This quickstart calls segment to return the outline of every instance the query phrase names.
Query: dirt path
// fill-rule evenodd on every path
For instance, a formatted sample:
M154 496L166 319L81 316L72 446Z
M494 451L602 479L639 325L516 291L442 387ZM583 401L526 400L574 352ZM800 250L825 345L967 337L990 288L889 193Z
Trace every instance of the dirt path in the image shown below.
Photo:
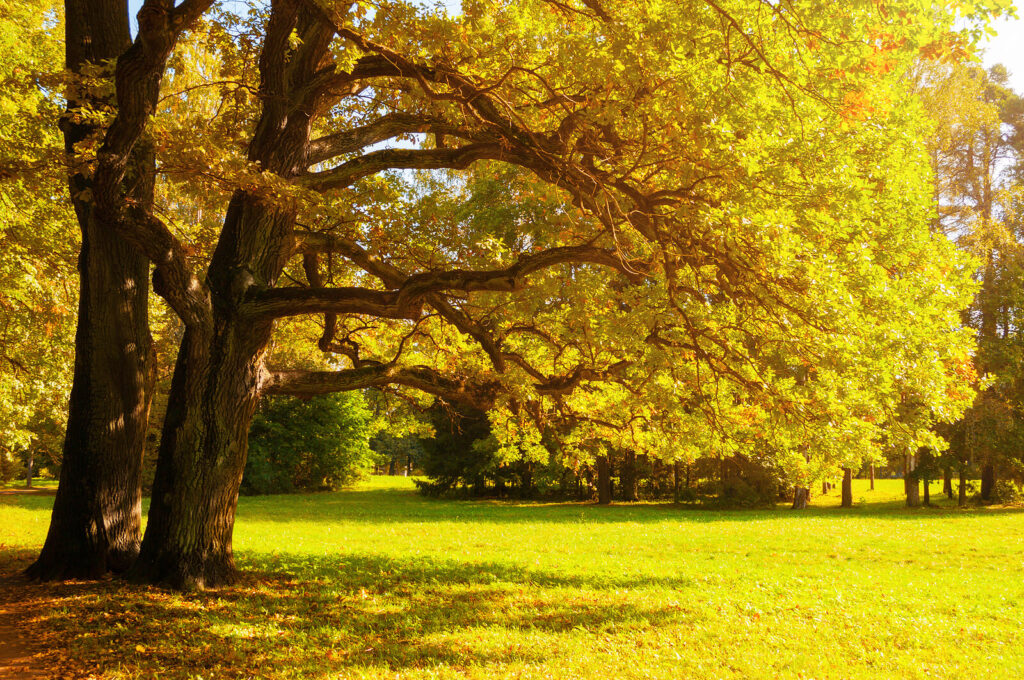
M0 680L40 679L48 677L35 658L36 651L26 636L26 623L30 616L29 603L25 601L27 581L20 575L0 574Z

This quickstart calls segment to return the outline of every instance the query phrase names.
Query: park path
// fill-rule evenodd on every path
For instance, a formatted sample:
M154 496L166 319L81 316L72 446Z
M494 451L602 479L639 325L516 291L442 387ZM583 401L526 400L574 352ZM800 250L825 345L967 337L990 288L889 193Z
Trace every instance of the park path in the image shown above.
M0 680L15 680L43 678L47 677L35 658L35 652L27 636L27 622L30 616L29 604L24 598L27 581L22 575L0 575Z
M26 599L30 583L18 572L12 573L0 573L0 680L34 680L48 677L45 669L41 667L34 648L28 635L32 603ZM15 487L0 489L0 495L54 495L54 489L28 489ZM6 549L0 545L0 550Z

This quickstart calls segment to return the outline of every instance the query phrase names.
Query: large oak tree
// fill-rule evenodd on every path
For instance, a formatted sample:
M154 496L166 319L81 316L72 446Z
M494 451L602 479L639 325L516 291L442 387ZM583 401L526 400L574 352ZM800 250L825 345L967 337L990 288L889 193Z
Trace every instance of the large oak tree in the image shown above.
M927 439L930 420L955 417L972 395L958 367L970 362L968 336L957 330L959 311L969 299L969 273L948 242L927 232L930 193L918 111L899 77L915 53L948 54L966 39L911 3L857 3L841 10L814 2L466 2L455 19L396 1L370 5L304 0L275 0L243 17L211 12L207 0L147 0L139 15L139 37L116 59L114 114L103 124L80 203L111 245L143 253L154 266L154 288L184 324L161 440L150 516L133 577L188 588L228 582L234 574L231 535L249 424L260 396L363 389L413 390L489 410L501 450L529 456L545 432L558 434L568 455L593 456L609 445L672 458L742 450L775 458L796 477L808 479L889 438L911 443ZM152 146L166 181L163 206L132 195L141 151ZM307 334L314 318L321 371L284 363L292 337ZM220 228L209 228L210 211L224 205ZM198 20L194 38L182 36Z

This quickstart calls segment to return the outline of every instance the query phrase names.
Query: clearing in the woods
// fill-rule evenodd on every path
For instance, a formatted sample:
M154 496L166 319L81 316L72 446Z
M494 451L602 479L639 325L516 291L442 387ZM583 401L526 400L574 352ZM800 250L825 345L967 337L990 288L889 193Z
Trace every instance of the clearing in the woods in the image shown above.
M12 575L28 564L45 536L52 496L0 494L0 572L4 580L0 610L20 604L19 629L35 655L33 668L49 677L160 678L891 678L1024 678L1024 511L1014 508L954 509L933 485L940 508L901 508L902 481L881 479L875 492L856 479L853 510L838 509L838 491L814 498L811 510L708 511L653 504L612 505L437 501L417 496L407 478L375 478L348 492L240 499L234 547L245 577L237 586L189 595L110 581L53 585L26 584Z

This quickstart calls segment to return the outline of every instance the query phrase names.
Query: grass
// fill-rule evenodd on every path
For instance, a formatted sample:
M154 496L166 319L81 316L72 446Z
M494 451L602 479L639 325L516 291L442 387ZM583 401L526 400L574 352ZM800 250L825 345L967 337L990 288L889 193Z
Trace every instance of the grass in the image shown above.
M375 478L349 492L241 499L234 543L245 578L235 587L188 595L112 582L21 586L32 608L31 633L47 649L40 658L59 677L138 678L896 678L1024 678L1024 513L1014 509L902 508L899 480L880 480L875 492L856 479L853 510L839 509L837 493L814 497L812 510L711 511L655 504L603 507L573 503L452 502L420 498L405 478ZM0 571L23 568L44 537L51 497L0 495Z

